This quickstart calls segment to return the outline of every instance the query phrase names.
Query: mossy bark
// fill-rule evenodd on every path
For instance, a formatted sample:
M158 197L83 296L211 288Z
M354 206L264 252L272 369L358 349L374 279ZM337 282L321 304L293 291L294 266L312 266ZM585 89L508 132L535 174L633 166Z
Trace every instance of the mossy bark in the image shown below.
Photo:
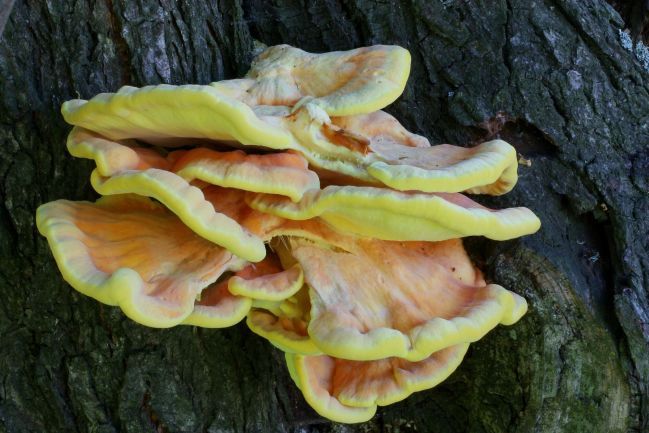
M246 431L522 432L637 432L649 430L649 175L649 75L621 42L622 19L601 0L405 1L401 2L335 1L304 2L239 0L177 2L166 0L17 1L0 40L0 346L0 432L242 432ZM312 51L327 51L380 43L402 45L412 51L412 74L404 95L388 109L409 128L437 142L472 144L498 136L512 143L530 165L521 164L519 185L509 196L479 200L494 206L527 205L544 221L542 231L519 241L495 243L473 238L466 243L490 279L526 296L531 307L527 316L512 328L500 327L472 347L464 363L446 383L381 410L370 423L346 427L323 420L308 407L288 377L281 354L241 325L221 331L186 327L164 330L144 328L125 318L118 309L106 307L75 292L62 280L44 240L36 231L33 215L38 204L57 199L93 199L88 179L92 164L68 156L64 144L69 128L58 113L62 101L118 89L122 84L203 83L243 75L254 54L257 40L267 45L287 43Z

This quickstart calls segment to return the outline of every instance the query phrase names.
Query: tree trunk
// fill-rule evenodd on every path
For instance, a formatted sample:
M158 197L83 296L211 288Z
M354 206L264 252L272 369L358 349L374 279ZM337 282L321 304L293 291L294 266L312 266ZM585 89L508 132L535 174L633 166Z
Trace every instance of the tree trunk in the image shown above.
M404 1L400 3L332 0L309 2L234 0L178 2L167 0L22 0L15 3L0 44L0 432L245 432L249 431L352 432L637 432L649 430L649 176L649 73L642 67L642 49L632 50L618 14L602 0ZM519 185L508 196L478 200L494 206L524 205L533 209L544 223L540 233L510 243L470 239L466 245L489 279L527 297L531 310L516 326L498 328L472 347L462 366L444 384L383 409L368 424L343 427L324 420L309 408L287 374L281 353L240 325L220 331L182 326L162 331L134 324L119 311L76 293L62 280L45 241L36 231L34 216L37 205L56 199L91 199L96 196L88 182L92 163L73 158L65 151L66 126L58 110L64 100L115 91L122 85L204 83L243 75L253 55L257 40L268 45L286 43L311 51L330 51L380 43L404 45L412 53L412 70L406 93L388 109L410 129L438 143L472 144L498 136L510 142L531 165L521 164Z

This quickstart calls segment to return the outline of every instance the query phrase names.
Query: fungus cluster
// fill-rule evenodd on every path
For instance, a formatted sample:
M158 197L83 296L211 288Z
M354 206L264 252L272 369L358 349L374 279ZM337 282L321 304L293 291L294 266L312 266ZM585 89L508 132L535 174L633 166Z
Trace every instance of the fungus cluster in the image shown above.
M426 138L407 131L394 117L380 110L400 96L410 72L409 51L395 46L377 46L316 55L285 45L268 48L253 63L247 77L204 85L128 87L87 100L71 100L62 105L63 118L73 126L66 145L71 155L96 161L90 183L102 197L93 203L60 200L42 205L37 212L37 226L48 241L63 277L79 292L121 309L130 318L149 327L168 327L183 324L212 328L228 327L244 319L251 330L285 352L289 373L309 404L324 417L341 422L362 422L372 417L378 405L387 405L442 382L459 365L469 346L499 324L514 324L527 309L525 299L495 284L488 284L464 251L460 237L479 235L502 241L535 232L541 223L528 208L488 209L461 192L498 195L508 192L517 181L517 155L510 145L498 139L472 148L430 144Z

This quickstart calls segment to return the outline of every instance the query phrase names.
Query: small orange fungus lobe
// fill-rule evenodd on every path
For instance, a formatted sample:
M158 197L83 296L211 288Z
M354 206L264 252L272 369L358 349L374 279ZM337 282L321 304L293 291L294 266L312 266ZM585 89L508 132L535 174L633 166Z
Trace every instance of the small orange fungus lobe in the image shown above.
M224 281L216 282L204 289L200 296L195 302L194 307L191 313L183 322L183 324L203 327L208 328L222 328L234 325L244 319L252 306L252 299L244 296L233 294L228 290L228 279Z
M210 185L203 189L202 192L206 200L211 203L216 211L225 215L234 221L238 222L245 230L263 241L269 241L273 235L274 231L284 223L284 219L276 216L260 212L250 207L246 202L247 192L238 189L230 188L226 188Z
M230 279L228 287L230 292L256 299L270 301L281 301L294 295L303 286L303 273L300 266L296 264L285 270L282 267L278 259L273 255L267 255L265 259L258 263L249 265Z
M308 291L308 287L304 286L294 295L281 302L258 304L248 314L247 324L252 331L268 340L275 346L286 352L307 355L317 355L322 353L313 342L307 332L308 323L310 318L310 303Z

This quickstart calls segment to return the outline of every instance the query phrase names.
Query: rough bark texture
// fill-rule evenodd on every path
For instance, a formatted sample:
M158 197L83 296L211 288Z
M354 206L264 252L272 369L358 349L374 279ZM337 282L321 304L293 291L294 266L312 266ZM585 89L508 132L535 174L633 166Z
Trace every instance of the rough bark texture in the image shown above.
M246 1L96 0L56 1L24 0L16 2L0 44L0 392L0 432L159 432L328 431L543 432L639 432L649 430L649 199L649 74L621 44L622 19L608 4L598 0L403 1ZM61 278L44 240L37 234L33 215L38 205L58 198L87 199L95 196L88 183L91 163L71 158L63 147L68 130L59 113L60 103L75 96L84 98L128 84L201 83L242 75L254 54L255 40L268 44L287 43L312 51L326 51L379 43L398 44L410 49L414 61L406 93L388 109L412 130L428 136L432 141L469 144L499 136L513 143L532 166L521 165L519 186L509 196L480 200L496 206L528 205L542 218L544 228L537 234L515 242L468 241L468 245L491 279L527 297L530 305L528 316L511 328L501 327L473 346L461 368L443 385L386 408L366 425L342 426L324 421L308 407L288 377L281 354L241 325L224 331L181 327L161 331L136 325L117 311L77 294Z

